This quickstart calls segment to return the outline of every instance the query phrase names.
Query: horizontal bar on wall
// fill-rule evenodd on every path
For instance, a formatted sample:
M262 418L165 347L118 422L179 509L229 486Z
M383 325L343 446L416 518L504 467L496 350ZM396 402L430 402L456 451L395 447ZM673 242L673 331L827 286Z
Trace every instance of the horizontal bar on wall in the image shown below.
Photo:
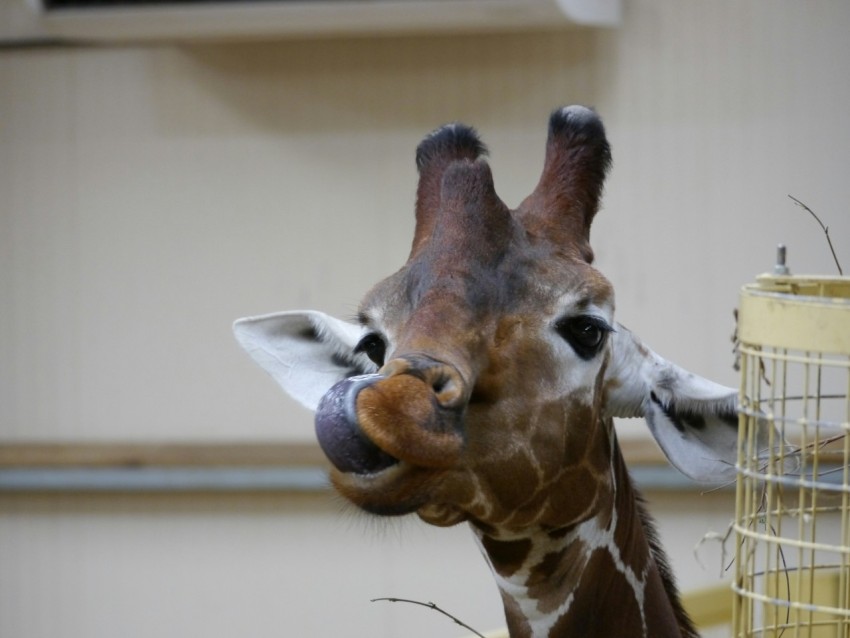
M0 492L217 492L248 491L302 492L316 492L329 490L329 483L326 469L318 467L306 468L69 468L55 469L33 468L0 469Z
M97 442L48 441L44 442L0 442L0 468L61 467L216 467L220 466L239 467L298 467L329 466L317 443L243 442L192 443L188 442ZM627 439L620 442L628 466L647 465L662 465L667 462L656 445L651 439Z
M0 442L0 468L29 467L207 467L227 466L234 467L253 466L290 467L327 465L326 459L316 443L245 442L198 443L186 442L101 442L49 441L45 442Z
M329 489L328 471L329 465L318 445L311 443L185 443L81 442L17 442L0 444L0 493L65 492L114 492L118 493L169 492L238 492L242 491L319 492ZM622 442L623 452L638 487L646 491L704 491L708 488L690 480L668 465L655 444L651 440L629 439Z
M240 492L261 491L284 492L322 492L331 488L325 467L279 468L224 467L210 468L187 467L181 468L102 468L0 468L0 492L11 493L55 492L103 492L126 493L163 492ZM632 469L631 473L639 488L645 491L704 491L709 488L693 482L669 466L639 466Z

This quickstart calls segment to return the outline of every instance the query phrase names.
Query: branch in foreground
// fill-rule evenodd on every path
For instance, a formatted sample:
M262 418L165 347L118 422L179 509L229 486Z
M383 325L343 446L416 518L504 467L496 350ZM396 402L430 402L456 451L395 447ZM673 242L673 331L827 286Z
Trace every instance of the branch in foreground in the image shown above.
M402 602L426 607L438 612L451 619L456 624L470 631L481 638L486 638L482 634L477 631L454 616L442 609L433 602L423 602L414 600L390 597L388 597L371 599L371 602L383 601L394 602Z

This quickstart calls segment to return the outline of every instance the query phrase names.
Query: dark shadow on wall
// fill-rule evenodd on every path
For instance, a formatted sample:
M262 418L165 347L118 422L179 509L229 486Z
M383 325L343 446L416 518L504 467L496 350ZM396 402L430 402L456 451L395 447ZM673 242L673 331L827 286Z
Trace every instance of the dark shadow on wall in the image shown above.
M308 135L410 128L423 132L447 121L466 120L482 128L516 129L539 124L553 107L574 102L593 104L596 31L575 29L563 31L465 36L359 38L163 47L152 58L151 69L157 124L167 135L240 135L254 133Z

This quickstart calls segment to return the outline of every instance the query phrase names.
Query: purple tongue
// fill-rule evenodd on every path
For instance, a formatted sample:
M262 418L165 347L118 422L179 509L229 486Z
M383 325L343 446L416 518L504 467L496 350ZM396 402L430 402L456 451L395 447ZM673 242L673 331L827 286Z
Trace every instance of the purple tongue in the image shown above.
M333 386L324 396L320 402L315 417L315 427L318 440L323 451L334 466L341 472L363 474L374 473L398 463L398 460L383 451L362 435L356 421L355 402L358 391L378 379L382 375L366 375L344 379Z

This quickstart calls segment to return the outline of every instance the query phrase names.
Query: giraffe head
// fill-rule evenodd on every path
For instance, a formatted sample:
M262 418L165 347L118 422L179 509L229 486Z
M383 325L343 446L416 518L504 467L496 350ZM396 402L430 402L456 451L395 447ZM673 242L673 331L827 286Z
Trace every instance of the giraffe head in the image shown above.
M316 412L317 435L333 467L332 482L345 497L367 511L385 515L415 513L430 523L448 526L467 519L484 528L515 530L529 528L558 529L591 517L610 497L613 416L643 416L671 462L695 479L725 480L733 473L736 439L734 411L736 392L692 375L654 354L614 320L614 294L610 283L594 266L589 236L611 157L601 120L586 107L566 107L551 114L543 173L533 192L513 212L497 197L484 146L473 129L455 123L436 130L422 141L415 156L419 172L415 233L409 258L401 269L377 284L362 300L356 325L316 312L291 312L239 320L234 327L240 344L291 394Z

